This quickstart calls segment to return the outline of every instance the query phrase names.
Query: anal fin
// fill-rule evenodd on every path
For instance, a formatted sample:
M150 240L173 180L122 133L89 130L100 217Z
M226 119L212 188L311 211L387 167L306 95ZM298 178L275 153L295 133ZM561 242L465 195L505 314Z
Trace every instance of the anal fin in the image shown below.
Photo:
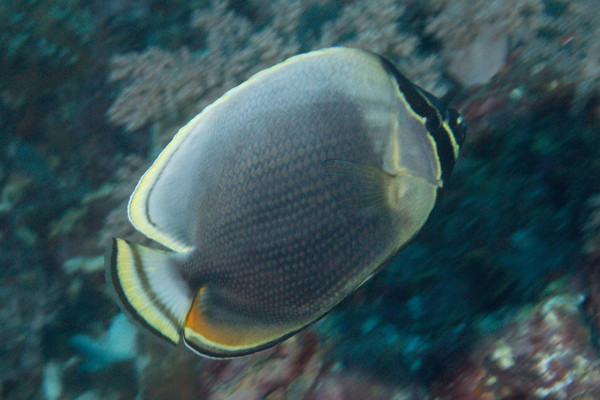
M206 299L209 289L203 287L197 293L186 319L184 326L184 342L189 349L205 357L220 358L231 358L250 354L270 347L288 338L305 326L310 322L286 325L272 325L256 322L242 321L237 317L226 310L218 310L219 318L211 317L215 310L208 309Z
M138 323L151 331L157 336L175 344L179 342L183 322L191 303L191 296L188 286L176 272L174 253L150 248L128 242L122 239L115 238L106 259L107 265L107 280L113 287L120 301L122 308Z

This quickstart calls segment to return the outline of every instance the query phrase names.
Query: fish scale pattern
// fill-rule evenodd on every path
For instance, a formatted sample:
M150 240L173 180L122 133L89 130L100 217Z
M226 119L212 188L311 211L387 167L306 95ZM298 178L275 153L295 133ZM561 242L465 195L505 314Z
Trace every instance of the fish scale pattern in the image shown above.
M215 211L221 216L220 222L204 229L202 241L211 245L199 245L200 259L211 264L219 272L218 283L208 288L213 292L212 300L239 315L249 315L262 322L275 323L291 319L304 319L331 305L366 278L374 260L381 258L382 248L392 247L390 229L390 215L365 219L356 207L346 208L339 203L348 198L360 204L361 193L355 182L344 182L325 167L326 160L362 161L375 163L377 159L364 131L366 128L354 104L338 102L317 102L308 109L300 106L295 115L287 109L284 119L274 107L267 119L272 123L255 130L249 125L247 134L257 136L255 140L248 140L247 156L227 170L218 190L228 194ZM269 132L278 132L279 137L270 137Z

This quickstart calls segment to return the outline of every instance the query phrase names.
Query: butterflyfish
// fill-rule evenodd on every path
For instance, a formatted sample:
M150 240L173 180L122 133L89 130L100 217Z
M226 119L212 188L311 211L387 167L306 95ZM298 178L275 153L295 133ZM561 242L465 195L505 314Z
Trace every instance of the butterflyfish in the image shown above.
M319 319L364 282L401 249L423 227L456 160L465 136L465 124L459 113L404 77L389 60L368 51L341 47L320 50L298 55L260 72L222 96L181 128L139 181L128 203L128 217L133 226L161 248L148 247L115 238L107 253L107 279L114 288L123 310L149 331L173 345L183 341L192 351L208 357L225 358L245 355L271 347Z

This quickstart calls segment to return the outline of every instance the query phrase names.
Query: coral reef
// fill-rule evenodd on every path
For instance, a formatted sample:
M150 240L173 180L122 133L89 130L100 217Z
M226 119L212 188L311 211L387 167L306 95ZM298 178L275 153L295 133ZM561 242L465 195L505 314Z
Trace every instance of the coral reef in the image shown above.
M598 93L598 85L600 81L600 60L598 56L598 41L593 38L598 36L598 4L593 0L584 0L575 2L531 0L523 1L465 1L429 0L428 6L430 13L425 30L442 42L442 55L449 60L449 71L465 84L486 82L508 62L509 54L518 51L519 62L527 64L538 70L553 69L560 77L561 81L576 85L580 105Z
M148 400L169 398L180 399L200 398L214 400L252 400L267 399L272 400L319 399L359 400L363 399L384 400L390 399L415 400L421 398L424 392L413 387L398 388L388 383L383 383L358 373L345 371L337 364L328 362L326 355L328 349L319 343L318 337L312 332L308 331L292 338L276 348L244 358L229 361L217 360L199 360L181 349L172 351L170 355L159 361L151 361L142 373L141 382L141 397Z
M2 248L2 272L0 276L0 319L2 323L0 338L2 345L0 360L1 381L0 386L2 398L36 398L40 392L38 383L42 374L42 367L46 353L45 344L43 340L45 331L61 311L59 304L60 294L60 286L50 278L48 272L44 270L40 260L29 251L21 249L9 250Z
M583 225L582 230L585 240L583 251L585 255L593 259L597 258L600 254L600 194L594 194L588 199L586 203L589 216Z
M487 337L480 343L476 345L467 364L458 369L445 381L437 383L433 393L441 399L468 399L541 398L550 400L595 399L600 395L600 361L598 352L592 341L591 333L582 311L583 294L568 294L550 295L531 310L525 309L512 321Z
M388 0L365 4L356 1L343 7L339 17L333 19L332 4L279 0L266 7L255 5L254 18L259 21L256 28L250 18L229 7L227 2L214 1L207 7L194 10L189 27L204 37L204 47L193 52L184 47L176 51L153 48L144 51L112 56L110 81L126 81L125 85L107 113L111 121L131 131L150 123L161 123L161 133L170 131L163 128L174 122L180 125L226 90L241 82L254 73L302 51L335 45L342 45L362 47L384 54L405 65L407 74L438 94L445 92L439 78L440 65L433 56L423 58L417 50L418 40L415 35L402 30L400 20L404 12L404 8ZM309 27L317 32L304 32Z
M599 399L600 275L600 138L600 30L598 0L447 0L403 1L311 0L239 1L21 0L0 3L0 66L3 72L0 83L0 310L2 353L0 360L0 398L5 399L139 399L174 398L359 399ZM126 202L139 177L176 130L222 93L255 73L297 53L332 45L359 46L386 55L410 78L459 107L469 125L469 134L452 177L427 225L401 255L311 329L273 349L248 358L226 361L199 359L183 348L163 348L143 336L126 356L106 359L93 370L85 370L86 358L69 338L106 338L118 310L105 286L101 260L105 245L113 235L144 242L127 221ZM110 341L86 339L84 348L97 350Z
M83 354L86 361L82 367L85 371L96 371L105 367L111 364L134 359L137 354L137 330L127 319L124 314L120 313L113 320L110 326L101 338L95 339L79 334L73 336L70 340L71 345Z

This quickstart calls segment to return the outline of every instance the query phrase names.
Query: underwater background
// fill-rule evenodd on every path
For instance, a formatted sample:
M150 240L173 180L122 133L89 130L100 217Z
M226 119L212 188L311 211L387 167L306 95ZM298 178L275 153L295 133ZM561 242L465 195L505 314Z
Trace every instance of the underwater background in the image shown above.
M0 8L0 399L29 399L224 399L563 400L600 400L600 2L596 0L277 0L273 1L57 0L2 0ZM451 178L423 230L394 261L319 322L271 350L240 359L220 361L197 357L183 347L169 348L136 331L121 314L104 280L104 249L114 236L145 242L126 219L126 203L139 178L180 127L227 90L261 70L295 54L333 45L358 47L384 55L415 82L461 110L470 128Z

